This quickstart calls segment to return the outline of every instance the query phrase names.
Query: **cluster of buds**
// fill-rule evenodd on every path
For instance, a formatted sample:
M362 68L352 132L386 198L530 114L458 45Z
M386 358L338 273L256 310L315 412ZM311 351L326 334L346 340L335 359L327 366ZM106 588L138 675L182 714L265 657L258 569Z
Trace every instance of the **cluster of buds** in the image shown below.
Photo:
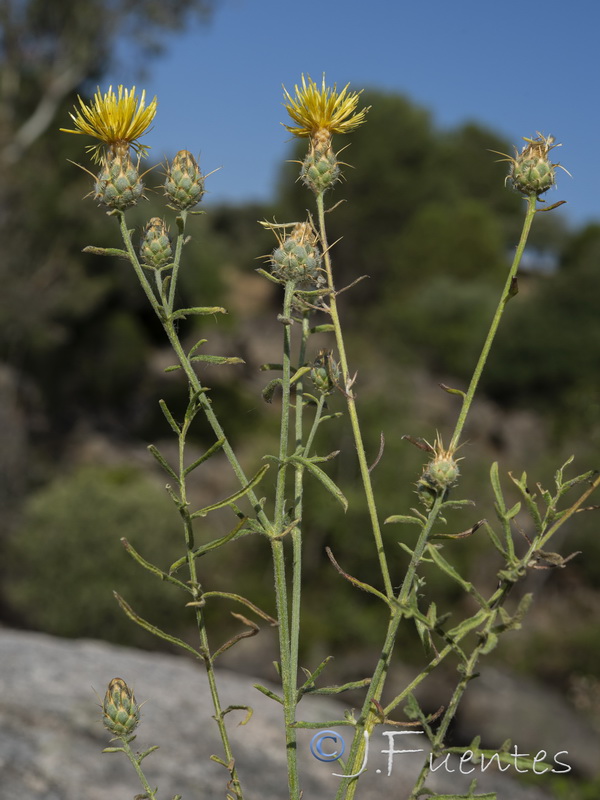
M317 237L310 223L296 223L290 235L279 239L279 245L270 256L271 266L271 271L274 277L286 283L291 282L301 288L319 287L326 283L322 268L322 256L317 245Z
M137 703L133 692L122 678L115 678L110 681L102 706L103 714L103 723L107 729L117 737L126 738L132 736L139 722L140 716L140 707Z
M425 466L422 474L417 482L417 494L426 506L430 507L438 496L443 495L456 484L460 475L458 460L454 458L454 451L444 449L441 439L437 437L434 446L427 445L434 456Z
M170 264L172 260L172 251L171 240L165 222L161 218L155 217L149 220L144 229L140 247L140 255L142 263L147 266L154 269L160 269Z
M200 202L205 192L204 185L205 176L201 173L196 159L189 151L181 150L176 155L171 164L167 166L166 180L164 185L165 193L173 207L179 210L190 209Z
M330 350L321 350L313 363L310 373L310 378L316 390L322 395L326 395L331 393L335 387L339 385L340 371L339 367L333 358Z

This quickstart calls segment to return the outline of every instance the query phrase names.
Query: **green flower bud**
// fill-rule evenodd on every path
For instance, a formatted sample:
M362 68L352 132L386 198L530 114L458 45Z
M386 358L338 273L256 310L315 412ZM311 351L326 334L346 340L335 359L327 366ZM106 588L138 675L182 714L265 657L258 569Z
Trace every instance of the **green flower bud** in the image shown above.
M300 223L295 226L291 235L281 240L278 247L274 250L271 256L271 271L274 276L285 282L292 282L302 287L320 286L325 282L321 266L322 256L316 244L316 237L309 223Z
M339 367L332 357L331 351L325 350L321 350L314 362L310 374L311 380L316 390L321 394L326 395L332 392L335 386L339 385L339 378L340 374Z
M505 156L502 160L510 162L510 170L507 178L516 190L528 196L538 196L544 193L554 185L556 168L559 167L569 174L567 170L558 163L550 162L548 155L551 150L560 145L554 143L554 137L550 136L546 137L539 133L536 139L523 138L527 144L520 153L515 149L515 158L499 152L499 154Z
M124 210L129 207L135 205L143 194L144 185L141 180L137 166L133 164L128 153L109 153L104 157L103 166L96 180L94 196L100 203L113 209Z
M305 185L309 188L316 194L320 194L333 186L340 178L341 171L336 156L330 146L325 149L315 148L310 149L302 164L300 176Z
M437 496L444 494L457 483L460 473L457 461L454 457L454 451L444 449L441 439L438 435L433 446L426 443L429 450L433 455L431 461L424 467L423 472L417 483L417 493L427 508L430 508Z
M143 263L148 266L154 268L160 268L168 264L172 261L172 250L170 238L164 221L161 218L155 217L150 219L145 228L140 246L140 256Z
M139 722L140 708L135 699L133 692L121 678L113 678L109 684L103 703L103 723L107 729L118 737L127 737L132 735Z
M164 186L166 195L174 207L179 210L190 209L201 201L204 194L204 178L194 157L189 151L181 150L175 156L170 166L167 166L167 176Z

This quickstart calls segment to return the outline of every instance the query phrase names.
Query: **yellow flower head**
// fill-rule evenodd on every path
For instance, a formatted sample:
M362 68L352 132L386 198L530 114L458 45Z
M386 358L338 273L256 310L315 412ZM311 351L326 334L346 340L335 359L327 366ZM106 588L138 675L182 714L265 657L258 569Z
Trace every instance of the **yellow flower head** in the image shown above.
M330 135L348 133L364 123L368 107L356 113L360 92L348 92L348 84L338 93L336 84L332 88L326 87L324 75L321 88L309 77L307 81L302 74L302 87L295 86L295 98L291 96L284 87L284 93L286 100L284 104L291 118L297 125L284 127L297 137L313 137L322 131Z
M75 108L75 114L70 114L76 129L60 129L64 132L89 135L100 140L101 144L91 145L86 149L92 152L95 161L101 161L102 146L107 144L111 151L125 153L131 147L143 156L149 147L139 144L137 140L147 131L156 113L157 105L156 97L147 107L145 103L145 94L143 90L140 99L136 97L135 86L128 90L119 84L117 96L111 86L103 96L99 88L88 106L79 96L80 109Z

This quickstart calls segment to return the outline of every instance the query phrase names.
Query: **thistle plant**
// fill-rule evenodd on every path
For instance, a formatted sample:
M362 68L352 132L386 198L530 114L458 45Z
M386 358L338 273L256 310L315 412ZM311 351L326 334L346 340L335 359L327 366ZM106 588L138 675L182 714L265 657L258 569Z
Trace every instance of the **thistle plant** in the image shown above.
M581 509L600 481L591 470L570 479L565 474L570 461L556 471L554 490L532 490L526 475L510 478L522 500L509 508L497 463L490 467L490 481L498 520L474 519L471 500L459 497L461 473L469 468L465 449L458 455L465 423L506 306L517 294L519 265L535 215L544 207L542 196L555 182L556 165L547 158L556 145L551 137L527 138L524 150L510 157L510 181L526 200L522 234L467 390L443 387L462 402L454 428L431 436L432 442L406 436L427 455L421 474L415 476L417 507L400 510L382 522L417 528L418 538L410 548L402 535L392 549L386 548L360 421L357 394L360 378L350 364L338 302L338 287L326 222L326 199L341 179L343 166L333 144L334 136L349 134L368 120L368 108L360 108L360 94L303 78L292 95L284 89L284 103L293 123L286 130L309 144L299 174L315 206L305 219L281 223L261 222L274 236L273 248L258 273L281 288L281 363L264 365L276 374L262 392L267 403L280 396L279 447L248 473L238 458L196 368L204 363L234 366L241 358L204 353L205 339L190 344L181 340L177 325L183 318L226 314L221 306L176 307L177 284L189 228L204 193L205 178L192 154L182 149L166 168L164 217L152 217L138 234L130 229L125 212L144 198L139 165L147 150L139 141L155 117L156 99L146 107L143 93L138 101L134 89L97 93L91 106L81 101L72 133L92 135L100 141L90 149L100 169L95 179L94 198L117 223L123 243L120 248L87 247L88 252L124 258L133 269L174 353L174 365L188 399L184 414L176 416L162 399L159 406L178 444L177 459L171 462L152 444L148 450L168 476L167 490L182 523L182 556L170 565L151 564L124 539L125 552L156 579L168 582L182 592L186 613L193 615L198 638L194 647L138 615L119 594L116 601L132 621L195 657L205 668L223 751L212 757L225 768L224 795L231 800L246 797L228 734L228 714L242 709L250 721L251 703L222 708L215 665L220 655L259 630L255 619L276 627L279 645L279 692L258 684L255 688L282 706L290 800L300 800L303 785L297 762L297 730L346 726L353 734L347 759L339 759L340 782L335 800L352 800L359 785L368 745L376 725L419 725L429 741L433 760L454 753L473 761L490 756L476 741L461 749L448 745L448 730L469 682L475 677L480 659L494 649L501 634L521 625L531 598L526 594L514 612L504 608L510 591L531 569L564 567L574 554L563 556L547 548L557 531ZM330 464L338 454L320 451L322 426L334 427L341 412L329 410L328 402L344 405L352 432L380 577L377 587L345 572L336 560L341 554L327 553L341 578L378 599L387 627L371 678L340 685L322 683L330 658L309 670L298 664L302 630L302 586L305 525L304 486L315 479L345 512L349 501L331 476ZM251 599L213 587L210 569L200 569L215 551L250 535L263 539L273 567L276 614L274 618ZM110 684L102 711L106 725L122 744L107 750L126 753L139 775L147 797L155 797L141 771L140 762L150 751L135 756L129 746L140 712L128 684L117 677ZM503 560L494 584L486 593L464 577L443 545L468 538L480 531ZM392 654L401 625L415 627L425 651L422 672L394 697L383 700L386 679L393 670ZM188 484L190 474L210 469L209 460L220 451L227 458L238 488L199 509L190 504ZM437 569L457 585L475 609L457 623L428 599L423 567ZM422 711L413 692L445 660L456 662L456 685L446 706L433 717ZM347 690L363 691L362 707L326 723L303 718L301 699L308 694L342 695ZM241 631L223 643L209 627L206 610L222 600L239 606ZM187 446L189 431L201 415L212 430L213 442L201 456L190 458ZM221 537L211 535L211 514L222 509L230 514L230 530ZM534 533L523 549L515 517L522 509L531 516ZM466 516L466 530L448 534L445 515L454 508ZM425 794L432 761L427 758L408 800ZM328 348L312 346L316 333L331 336ZM273 494L263 498L266 473L274 476ZM467 795L444 795L458 800L477 797L474 785ZM579 490L577 498L565 504L564 497L570 490ZM498 754L500 761L509 759L508 746ZM398 543L408 558L398 558Z

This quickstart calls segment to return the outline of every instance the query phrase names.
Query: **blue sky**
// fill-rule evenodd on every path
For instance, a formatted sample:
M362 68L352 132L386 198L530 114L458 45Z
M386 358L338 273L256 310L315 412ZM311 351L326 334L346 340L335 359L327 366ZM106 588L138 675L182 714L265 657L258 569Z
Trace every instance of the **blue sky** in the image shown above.
M289 136L280 123L287 120L282 104L282 83L291 91L303 73L342 87L349 82L353 89L378 88L403 94L431 112L435 126L442 130L473 119L520 145L522 136L551 133L564 145L553 153L573 175L558 174L559 189L546 196L553 202L566 199L565 215L576 224L600 219L600 161L598 154L600 135L600 2L593 0L529 2L473 0L326 0L220 0L212 22L206 27L196 26L168 40L167 54L145 65L146 77L140 81L139 64L123 63L107 82L135 84L160 100L153 131L145 138L157 159L185 148L200 154L203 171L220 170L208 180L209 201L239 202L270 198L279 165L289 154Z

